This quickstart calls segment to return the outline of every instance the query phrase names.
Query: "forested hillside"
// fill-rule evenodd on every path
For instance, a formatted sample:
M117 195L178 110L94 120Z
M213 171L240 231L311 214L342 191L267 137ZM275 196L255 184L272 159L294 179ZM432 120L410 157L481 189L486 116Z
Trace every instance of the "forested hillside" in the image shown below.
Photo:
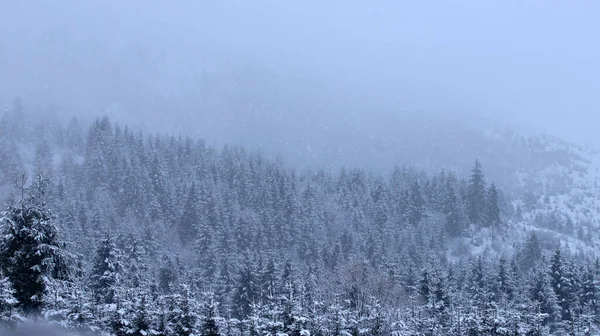
M74 120L68 125L41 123L37 126L19 107L4 116L0 123L0 195L7 195L6 210L2 215L0 250L0 309L4 326L10 329L39 319L70 332L127 335L506 335L587 334L600 322L600 264L593 253L572 253L559 239L577 239L579 224L558 218L550 229L536 195L530 203L514 198L486 176L486 163L472 157L470 171L442 170L435 174L410 167L390 167L391 174L378 174L350 167L339 170L297 170L286 163L237 146L211 148L202 141L181 136L148 135L99 117L90 127ZM582 240L593 241L591 225L581 232ZM558 240L539 239L549 231L561 233ZM513 240L515 233L527 239Z

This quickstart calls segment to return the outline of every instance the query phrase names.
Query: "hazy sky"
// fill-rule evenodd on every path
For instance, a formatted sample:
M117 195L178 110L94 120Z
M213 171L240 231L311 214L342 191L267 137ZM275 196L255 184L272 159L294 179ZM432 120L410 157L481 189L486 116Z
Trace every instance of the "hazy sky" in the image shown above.
M372 118L371 104L388 113L401 113L406 110L474 113L531 127L574 139L600 141L597 131L600 120L600 2L593 0L559 1L548 0L362 1L196 0L147 1L47 0L24 1L2 0L0 4L0 105L7 105L17 94L32 105L45 105L91 115L104 114L126 116L128 120L179 126L185 132L197 128L195 92L203 71L250 65L282 80L295 81L327 96L333 91L337 101L360 99L365 114L355 107L353 118ZM298 98L291 94L286 103L294 106ZM343 108L325 113L345 114Z

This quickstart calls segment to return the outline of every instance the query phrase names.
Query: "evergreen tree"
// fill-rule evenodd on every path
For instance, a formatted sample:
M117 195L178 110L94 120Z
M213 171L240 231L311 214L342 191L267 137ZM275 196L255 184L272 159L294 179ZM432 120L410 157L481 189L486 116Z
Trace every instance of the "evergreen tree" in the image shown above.
M256 282L254 270L248 262L245 267L241 269L233 296L233 312L235 317L240 318L245 318L249 316L252 311L252 304L256 302Z
M189 288L186 286L182 286L181 294L177 296L176 306L172 308L171 317L172 315L171 321L173 333L178 336L190 336L196 333L196 327L197 316L194 311L193 300L190 299Z
M198 226L200 225L201 217L199 200L195 184L192 184L187 195L187 199L178 225L178 233L182 243L185 244L195 241L198 235Z
M163 255L162 260L162 264L158 271L158 284L159 288L163 293L168 294L172 293L174 287L177 280L177 271L173 262L171 258L167 255Z
M486 199L486 185L484 175L480 161L476 159L467 187L466 201L468 214L471 223L481 225L485 219Z
M542 259L542 251L537 235L534 230L529 236L524 247L520 252L518 256L519 263L523 271L528 271L535 268Z
M152 334L150 326L150 322L147 310L146 298L143 296L140 301L132 325L133 333L132 331L131 335L136 336L147 336Z
M217 306L211 294L208 296L203 305L203 315L201 328L200 333L203 336L219 336L220 334L216 319L217 317Z
M501 221L500 214L499 200L498 191L494 183L492 183L487 192L486 209L485 220L486 218L486 225L491 227L496 228L500 225Z
M424 304L428 305L431 301L431 296L433 291L432 286L432 282L430 276L430 272L426 269L424 269L422 273L421 278L419 282L419 288L418 292Z
M425 200L422 195L421 188L418 182L414 182L410 190L408 201L408 204L406 216L407 222L412 225L415 226L420 223L425 216Z
M534 305L533 311L543 314L543 320L545 324L559 320L561 316L561 308L558 304L559 300L552 287L551 281L545 272L537 272L532 286L530 290L530 298Z
M128 336L131 328L130 322L127 318L125 309L121 308L122 307L117 307L117 309L114 313L110 321L110 326L112 330L112 334L115 336Z
M450 180L446 181L445 195L443 205L443 211L445 215L446 219L444 228L446 232L452 237L457 237L464 233L465 230L463 217L461 213L461 207L459 202L459 198L457 194L454 186Z
M503 256L499 261L498 268L496 292L496 302L509 302L513 300L515 293L516 287L515 289L513 274L511 270L507 264L506 260Z
M565 263L562 256L562 252L559 247L554 253L551 259L550 272L550 282L553 290L558 300L558 303L561 308L562 319L566 321L572 321L573 317L573 309L571 295L572 288L569 282L567 271L565 267Z
M0 327L9 324L13 321L12 314L14 307L19 303L15 298L15 292L9 278L5 277L0 274Z
M0 228L2 235L0 239L0 267L5 276L9 279L15 291L14 295L17 301L17 305L27 312L36 313L40 311L43 301L43 297L48 285L48 281L54 275L67 277L68 273L68 263L64 260L69 257L62 249L63 245L58 239L58 233L52 212L46 207L46 193L48 181L38 176L31 187L25 188L25 177L22 178L21 191L21 200L17 206L9 206L0 219Z
M122 267L119 252L110 233L106 233L104 237L98 245L94 259L92 269L90 274L91 288L93 289L96 302L108 304L115 303Z
M580 300L584 308L588 314L598 315L600 308L600 300L599 294L598 281L596 277L592 268L588 266L585 271L582 286L581 296Z

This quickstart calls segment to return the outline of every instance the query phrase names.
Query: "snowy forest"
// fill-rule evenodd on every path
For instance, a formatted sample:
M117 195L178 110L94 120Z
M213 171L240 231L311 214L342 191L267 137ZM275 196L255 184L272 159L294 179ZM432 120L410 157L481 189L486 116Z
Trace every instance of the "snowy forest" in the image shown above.
M533 231L508 254L485 251L476 255L459 244L482 231L501 242L510 223L525 212L485 175L485 163L473 158L472 171L460 172L445 170L434 173L412 167L391 167L391 173L379 175L350 167L334 172L323 170L297 170L276 159L232 145L218 150L190 137L146 134L115 123L103 116L86 126L74 119L69 124L31 123L19 103L0 120L0 190L7 196L0 221L0 319L5 330L16 330L34 321L72 335L160 336L223 335L353 336L374 335L590 335L600 322L600 261L592 256L572 253L558 244L549 246ZM562 230L573 231L573 223L566 221Z

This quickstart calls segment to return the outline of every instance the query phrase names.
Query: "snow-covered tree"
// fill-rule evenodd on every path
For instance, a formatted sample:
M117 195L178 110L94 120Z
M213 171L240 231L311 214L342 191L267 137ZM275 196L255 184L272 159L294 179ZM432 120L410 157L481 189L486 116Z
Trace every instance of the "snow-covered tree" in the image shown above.
M120 254L111 235L107 232L104 237L97 246L90 275L90 285L94 292L95 300L100 303L111 304L116 302L116 297L123 267L120 258Z
M485 220L486 198L486 184L481 162L476 159L467 187L466 201L469 219L472 223L480 225Z
M64 277L68 276L68 255L62 250L63 245L59 240L58 231L54 223L55 217L46 204L46 196L48 181L39 175L30 188L24 188L25 177L23 177L21 187L21 200L15 206L9 206L8 210L2 213L0 220L0 228L2 235L0 239L0 267L5 276L9 279L14 289L14 295L18 302L17 305L27 312L32 313L38 313L42 306L45 292L53 275Z

